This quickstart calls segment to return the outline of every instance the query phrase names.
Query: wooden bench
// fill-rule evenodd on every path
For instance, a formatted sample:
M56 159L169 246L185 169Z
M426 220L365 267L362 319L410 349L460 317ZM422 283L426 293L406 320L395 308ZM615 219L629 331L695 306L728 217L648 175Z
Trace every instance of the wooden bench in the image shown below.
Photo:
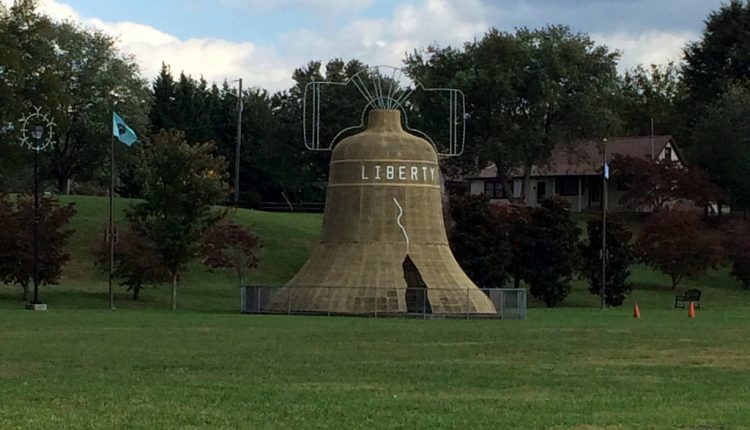
M689 302L694 302L696 307L701 308L700 299L701 295L701 291L697 289L689 289L681 296L675 296L675 300L674 305L675 309L679 307L684 309Z

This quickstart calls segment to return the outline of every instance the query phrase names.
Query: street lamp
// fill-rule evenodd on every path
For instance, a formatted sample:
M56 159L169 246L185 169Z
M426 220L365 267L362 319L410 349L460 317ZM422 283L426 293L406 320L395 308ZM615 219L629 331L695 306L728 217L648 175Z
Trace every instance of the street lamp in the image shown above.
M31 304L36 305L40 304L38 294L39 281L38 264L38 236L39 214L39 201L38 178L38 155L41 150L37 149L34 152L34 201L33 224L33 272L34 294ZM44 131L43 125L35 125L31 130L31 135L36 144L36 148L40 148L41 141Z
M33 181L34 191L33 232L33 279L34 287L33 298L30 304L27 305L27 309L38 310L46 310L47 306L39 301L39 247L38 234L40 218L39 202L38 169L38 160L40 152L52 144L54 122L49 119L47 115L41 113L41 108L37 108L33 112L21 119L22 126L21 144L31 149L34 153L34 177ZM46 131L47 138L43 139Z

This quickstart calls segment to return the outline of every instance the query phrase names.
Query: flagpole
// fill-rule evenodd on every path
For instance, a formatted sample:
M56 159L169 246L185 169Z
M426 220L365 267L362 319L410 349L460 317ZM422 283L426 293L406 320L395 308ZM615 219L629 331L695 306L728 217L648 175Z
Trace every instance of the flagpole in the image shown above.
M608 180L607 151L606 146L607 140L606 138L602 140L603 154L602 196L602 256L602 262L601 289L600 293L601 297L601 308L602 310L606 309L606 300L605 296L606 288L606 262L607 258L606 237L606 220L607 216L608 194L607 190Z
M110 310L115 310L114 303L113 285L114 267L114 242L115 238L114 229L114 221L113 217L114 209L114 133L111 133L110 152L110 179L109 202L109 233L110 257L109 280L108 286L109 288L109 304ZM112 117L114 122L114 111L112 111Z

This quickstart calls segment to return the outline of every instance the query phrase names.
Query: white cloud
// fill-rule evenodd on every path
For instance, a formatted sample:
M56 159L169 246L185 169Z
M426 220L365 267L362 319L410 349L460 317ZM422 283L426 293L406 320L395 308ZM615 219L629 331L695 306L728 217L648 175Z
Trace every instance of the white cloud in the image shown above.
M647 66L651 64L666 64L669 60L679 64L682 60L683 49L688 42L697 38L697 33L687 32L650 31L638 34L632 34L620 32L613 34L591 34L592 38L598 42L606 45L612 49L617 49L623 53L619 66L621 71L630 69L640 64Z
M181 39L151 26L132 22L106 22L96 18L83 17L75 10L60 0L41 0L41 11L56 19L71 19L106 32L116 38L118 47L125 53L134 55L141 67L143 76L150 80L154 78L163 62L170 65L175 73L182 71L217 83L242 77L250 85L265 88L272 91L290 88L292 71L312 60L324 61L337 57L345 59L356 58L373 65L401 65L405 53L431 44L460 46L465 42L481 36L491 24L487 20L498 9L492 9L479 0L417 0L413 3L399 5L389 17L378 19L355 19L349 24L335 30L315 31L304 29L280 35L274 45L262 45L251 41L235 42L210 38ZM624 52L620 69L627 69L638 64L665 63L667 59L680 60L682 46L696 35L689 32L652 31L638 34L621 32L592 34L592 39ZM220 0L235 7L254 7L265 3L267 8L290 7L306 7L322 13L328 10L361 10L372 5L374 0L279 0L273 3L262 0ZM13 0L0 0L3 4L10 4Z

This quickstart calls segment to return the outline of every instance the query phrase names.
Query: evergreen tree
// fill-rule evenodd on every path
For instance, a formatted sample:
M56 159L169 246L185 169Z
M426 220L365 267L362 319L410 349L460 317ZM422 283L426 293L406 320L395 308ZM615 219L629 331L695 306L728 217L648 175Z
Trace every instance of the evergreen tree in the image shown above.
M627 281L630 274L630 267L635 257L634 249L631 243L632 235L623 220L614 214L607 216L606 227L606 240L607 250L605 296L605 303L609 306L621 306L625 298L632 290L632 285ZM602 218L590 218L587 222L587 241L581 244L582 274L589 280L589 293L596 295L601 295L601 274Z
M579 230L570 215L568 203L562 199L554 198L549 198L544 200L541 206L533 209L530 220L526 228L526 239L521 252L519 262L523 280L529 285L531 295L545 302L548 307L553 307L566 298L571 288L570 283L577 265L577 250Z

